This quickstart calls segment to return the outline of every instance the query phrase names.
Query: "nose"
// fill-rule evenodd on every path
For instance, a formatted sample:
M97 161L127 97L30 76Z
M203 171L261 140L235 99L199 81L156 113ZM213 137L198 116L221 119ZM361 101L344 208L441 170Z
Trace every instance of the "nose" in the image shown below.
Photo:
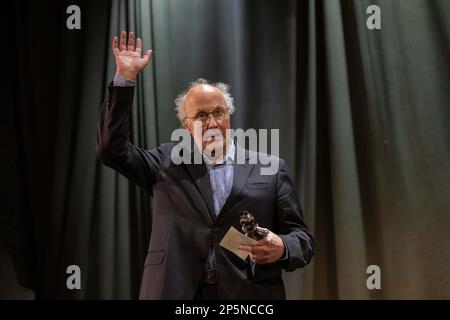
M209 114L208 117L206 124L207 128L214 128L218 127L218 125L215 118L212 114Z

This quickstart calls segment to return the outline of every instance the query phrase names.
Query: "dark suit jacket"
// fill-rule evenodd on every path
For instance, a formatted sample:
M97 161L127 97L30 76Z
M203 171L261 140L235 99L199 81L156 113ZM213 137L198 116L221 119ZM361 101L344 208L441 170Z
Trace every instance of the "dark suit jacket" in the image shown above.
M140 299L192 299L204 276L205 262L213 245L215 249L218 295L219 299L285 299L285 293L281 275L283 269L290 271L308 264L314 254L314 244L313 239L305 224L302 211L284 161L276 158L279 163L279 172L274 175L260 175L261 164L234 164L233 186L230 194L219 215L215 219L212 192L205 164L175 165L171 160L171 151L175 143L162 144L158 148L150 150L139 148L129 143L129 114L132 103L134 91L133 87L115 87L109 86L109 93L102 106L97 135L97 155L104 164L116 170L152 194L154 199L154 209L150 242L144 268L140 294ZM280 235L286 245L289 258L285 261L251 267L250 261L244 261L218 244L232 225L240 231L239 217L244 209L253 213L260 226L265 227ZM246 151L247 159L251 151Z

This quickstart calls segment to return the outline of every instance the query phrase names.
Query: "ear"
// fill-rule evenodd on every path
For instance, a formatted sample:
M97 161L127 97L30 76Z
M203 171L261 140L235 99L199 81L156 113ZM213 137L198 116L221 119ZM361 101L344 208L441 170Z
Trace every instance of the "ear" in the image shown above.
M190 133L191 133L188 126L188 121L185 120L182 124L183 128L186 130Z

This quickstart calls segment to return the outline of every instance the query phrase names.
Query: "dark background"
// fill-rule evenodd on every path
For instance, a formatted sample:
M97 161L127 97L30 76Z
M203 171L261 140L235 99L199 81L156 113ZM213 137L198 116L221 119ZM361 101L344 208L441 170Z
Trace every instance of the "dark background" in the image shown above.
M112 36L123 30L133 31L143 38L145 47L154 49L153 61L139 77L132 117L131 140L141 146L151 148L170 139L170 132L178 126L172 101L192 80L201 77L230 84L238 108L231 121L235 128L280 128L280 154L287 162L304 206L306 220L316 238L318 251L313 263L304 270L285 275L288 298L355 299L450 298L450 196L449 108L450 58L450 2L443 0L346 1L328 0L312 1L163 0L155 1L19 1L5 4L6 22L2 37L4 41L1 131L2 137L0 242L0 297L5 298L129 299L137 297L141 273L151 225L151 201L147 194L116 173L100 164L95 157L95 128L99 109L107 84L114 76L114 64L110 47ZM382 290L369 291L366 286L366 267L372 264L380 265L382 273ZM82 272L82 290L66 289L66 267L72 264L80 265ZM368 30L366 8L371 4L379 5L382 12L382 30ZM81 30L67 30L66 7L75 3L81 7Z

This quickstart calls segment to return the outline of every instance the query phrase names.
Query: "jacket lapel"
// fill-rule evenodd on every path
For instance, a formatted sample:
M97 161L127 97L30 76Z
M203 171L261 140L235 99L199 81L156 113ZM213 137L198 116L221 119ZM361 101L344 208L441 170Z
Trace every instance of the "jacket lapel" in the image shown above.
M245 164L237 164L236 161L233 165L233 183L232 188L228 197L217 218L221 216L235 200L239 195L244 187L249 177L254 166L248 163L249 157L248 150L246 150L237 145L236 146L236 152L245 152ZM236 153L235 155L235 161L237 158Z
M185 165L190 176L194 182L196 187L207 207L208 212L202 210L202 215L207 219L208 223L212 224L226 211L239 195L244 187L248 178L249 177L254 166L248 163L249 157L248 151L236 145L235 155L234 159L237 160L237 152L244 152L245 156L245 164L237 164L236 161L233 165L233 185L229 195L224 205L216 218L214 207L213 195L208 172L205 164L194 164L194 152L198 151L192 151L191 156L191 164Z
M207 207L207 212L202 209L202 214L208 222L209 224L213 224L213 221L215 217L213 199L212 190L209 177L205 163L198 164L194 164L194 157L192 152L191 164L185 165L186 168L195 185L197 190L200 194Z

